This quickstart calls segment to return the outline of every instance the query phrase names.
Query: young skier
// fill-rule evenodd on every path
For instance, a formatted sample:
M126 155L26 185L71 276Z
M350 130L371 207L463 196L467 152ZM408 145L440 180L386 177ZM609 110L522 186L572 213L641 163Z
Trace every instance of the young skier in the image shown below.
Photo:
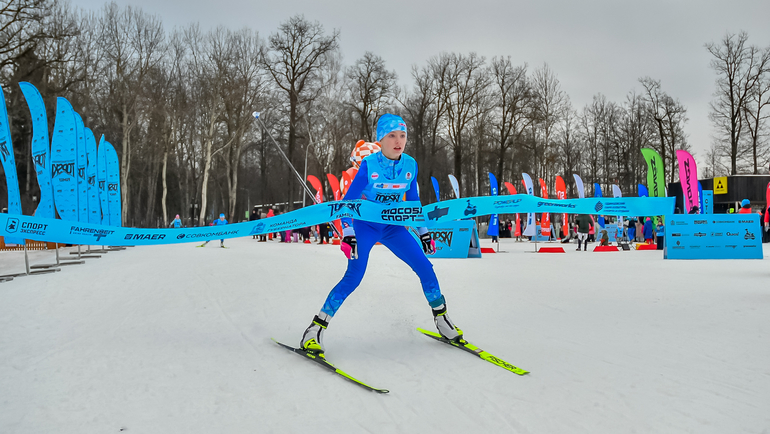
M182 227L182 223L179 215L177 214L175 217L175 218L171 223L169 227L180 228Z
M215 226L224 225L228 224L228 222L225 218L225 216L222 212L219 217L220 218L216 220L210 225ZM205 247L210 241L211 240L207 240L201 245L197 247ZM225 248L224 243L224 239L220 239L220 247Z
M425 255L435 253L435 244L425 226L418 228L422 248L413 238L406 227L346 219L342 219L343 237L340 248L348 259L347 269L342 279L330 292L321 310L303 334L299 348L316 353L324 353L323 335L330 321L345 300L360 284L366 269L371 248L378 242L386 246L400 259L407 263L420 278L424 294L433 312L434 320L440 334L448 339L459 341L462 337L462 332L448 317L445 299L441 292L432 265ZM357 174L345 194L344 199L364 199L385 204L400 202L406 193L406 201L420 201L417 186L417 164L413 158L403 153L407 142L407 128L403 118L390 114L383 114L377 122L377 138L382 150L364 158Z

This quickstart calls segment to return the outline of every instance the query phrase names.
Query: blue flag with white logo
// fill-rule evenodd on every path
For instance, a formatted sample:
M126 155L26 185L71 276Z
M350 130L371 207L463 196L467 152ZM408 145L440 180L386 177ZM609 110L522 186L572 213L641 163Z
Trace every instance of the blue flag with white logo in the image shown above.
M496 237L499 236L499 229L498 214L491 214L489 226L487 233L487 235ZM490 172L488 173L489 177L491 190L491 196L498 196L498 184L495 176Z

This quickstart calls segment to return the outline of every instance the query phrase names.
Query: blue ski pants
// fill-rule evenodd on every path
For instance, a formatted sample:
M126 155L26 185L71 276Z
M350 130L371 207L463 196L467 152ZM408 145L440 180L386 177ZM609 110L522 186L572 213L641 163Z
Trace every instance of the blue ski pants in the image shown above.
M371 249L378 241L384 245L409 266L419 276L425 297L432 307L437 307L444 302L432 265L425 255L420 245L412 236L406 227L365 222L354 220L353 225L356 234L358 259L348 259L348 267L341 281L332 289L325 302L322 311L330 316L334 315L345 300L360 284L365 273Z

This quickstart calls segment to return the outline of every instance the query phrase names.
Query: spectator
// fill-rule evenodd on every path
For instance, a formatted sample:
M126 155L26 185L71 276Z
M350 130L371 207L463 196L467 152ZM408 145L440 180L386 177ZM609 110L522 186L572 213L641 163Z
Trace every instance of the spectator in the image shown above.
M254 206L254 207L250 214L249 219L250 221L254 221L259 219L261 218L260 213L260 212L257 206ZM257 239L258 235L253 235L253 239Z
M576 219L576 223L578 232L578 246L577 251L581 251L581 245L584 244L584 251L587 251L587 246L589 233L593 228L593 222L592 218L588 215L584 214L579 214Z
M599 240L599 246L608 246L609 244L609 237L606 229L602 229L601 232L601 236Z
M174 219L169 226L169 227L178 228L182 228L183 226L179 215L177 214Z
M643 231L644 235L645 242L648 244L652 244L653 242L653 225L650 217L647 217L645 222Z
M663 221L661 217L659 217L655 232L656 232L657 244L657 250L663 250L664 246L664 242L665 228Z
M635 241L636 237L636 219L632 217L630 217L628 221L628 225L627 234L629 241L633 243Z
M738 213L743 214L752 214L750 202L748 199L743 199L741 202L741 207Z

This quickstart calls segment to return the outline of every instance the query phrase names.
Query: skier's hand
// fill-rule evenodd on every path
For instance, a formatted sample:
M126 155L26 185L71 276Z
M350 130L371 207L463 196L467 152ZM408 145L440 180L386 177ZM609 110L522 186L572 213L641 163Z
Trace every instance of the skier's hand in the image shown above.
M358 258L357 253L357 246L356 235L350 236L344 236L340 244L340 247L342 251L348 259L352 259L354 260Z
M432 255L436 252L435 242L432 238L430 233L428 232L420 236L420 238L424 252L427 254Z

